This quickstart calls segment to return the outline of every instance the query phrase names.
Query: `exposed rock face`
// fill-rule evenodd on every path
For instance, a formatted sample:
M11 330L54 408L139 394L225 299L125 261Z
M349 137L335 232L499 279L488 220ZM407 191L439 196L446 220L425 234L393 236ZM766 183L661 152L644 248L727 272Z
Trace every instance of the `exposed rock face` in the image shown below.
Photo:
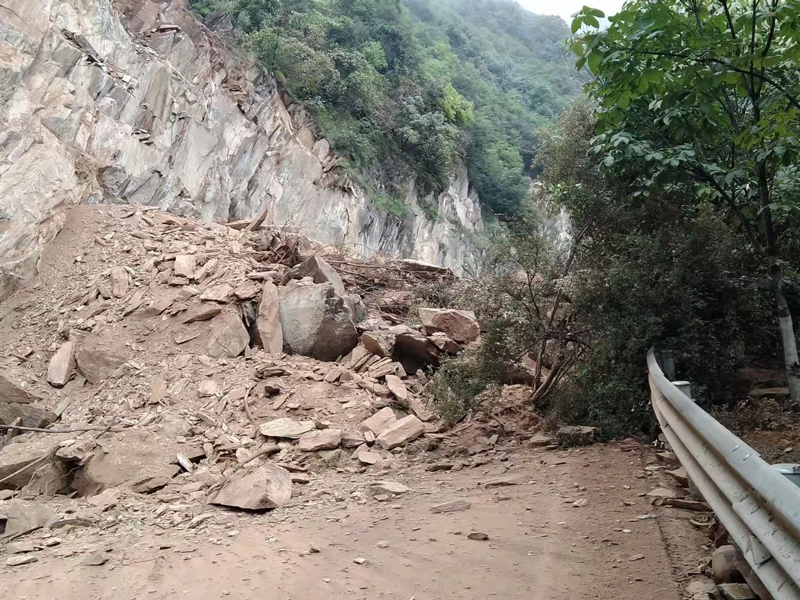
M331 361L349 353L358 343L358 334L353 321L353 315L344 298L336 294L332 283L312 284L308 278L300 281L291 281L277 290L280 300L280 320L284 344L290 352L323 360Z
M409 183L406 201L413 213L402 221L375 208L363 190L343 172L325 139L316 139L310 120L298 106L285 107L274 80L255 69L228 66L223 45L190 15L181 0L55 0L44 2L5 0L0 18L0 197L3 201L0 213L0 299L9 293L18 279L34 276L41 245L53 237L62 225L56 207L81 202L124 202L157 206L179 214L223 222L252 218L267 210L267 224L292 227L316 241L343 245L368 257L377 252L449 265L456 271L475 260L466 234L482 231L480 208L463 169L440 197L431 199L441 217L433 223L420 209L414 183ZM164 22L177 26L159 29Z

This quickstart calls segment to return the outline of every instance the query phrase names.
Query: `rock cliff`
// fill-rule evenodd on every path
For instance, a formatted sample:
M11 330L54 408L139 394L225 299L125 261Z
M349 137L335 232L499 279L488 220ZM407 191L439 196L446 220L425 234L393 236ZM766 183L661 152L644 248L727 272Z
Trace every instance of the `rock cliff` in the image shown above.
M79 203L132 203L157 206L178 214L219 222L250 218L269 208L268 223L297 230L320 242L341 245L364 257L377 253L423 260L448 266L458 272L475 261L471 240L483 229L477 197L470 193L465 170L438 199L438 217L432 220L419 208L418 196L411 182L406 200L410 213L405 219L392 216L374 206L362 188L348 180L325 139L318 138L301 108L285 104L276 83L192 17L180 0L0 0L0 298L34 273L42 244L60 231L60 206Z

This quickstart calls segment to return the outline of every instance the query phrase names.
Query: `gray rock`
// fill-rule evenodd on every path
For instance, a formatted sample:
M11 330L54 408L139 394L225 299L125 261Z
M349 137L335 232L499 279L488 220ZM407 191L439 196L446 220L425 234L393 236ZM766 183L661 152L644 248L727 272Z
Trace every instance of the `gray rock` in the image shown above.
M723 545L716 549L712 555L711 566L714 582L718 584L743 582L744 578L739 572L736 566L737 558L737 551L735 547L731 545Z
M723 600L758 600L758 596L753 591L747 583L725 583L719 585L719 591L721 592Z
M257 327L262 346L266 352L275 354L283 352L283 334L280 313L280 300L277 287L270 281L266 281L263 286L261 299L258 312Z
M376 441L382 448L389 450L407 443L419 437L424 434L425 427L422 421L413 415L409 415L399 420L381 432Z
M130 276L124 267L116 266L111 269L110 274L111 283L112 287L111 292L115 298L122 298L127 294L130 283Z
M306 279L299 281L293 281L278 290L280 301L280 320L284 341L284 346L294 353L323 360L331 361L347 354L358 344L358 335L352 317L352 312L343 299L335 293L331 283L315 284Z
M175 275L179 277L185 277L191 280L194 276L196 263L196 259L194 255L180 255L176 256L173 270Z
M561 426L557 432L557 439L559 444L563 446L581 446L593 444L597 430L597 427L581 426Z
M298 421L287 418L279 418L260 425L259 430L260 434L266 437L271 437L293 439L299 439L302 435L315 429L315 425L314 421Z
M361 431L370 431L377 436L381 434L386 429L394 424L397 420L393 410L389 407L384 407L361 423Z
M370 491L372 495L381 495L385 494L390 495L401 495L406 493L410 490L407 486L393 481L378 481L370 484Z
M18 555L9 557L5 562L6 566L13 567L33 563L38 561L38 557L28 554L26 555Z
M347 296L343 282L341 278L334 268L321 257L315 254L305 261L289 271L284 278L284 284L291 279L301 279L306 277L310 277L314 283L331 283L336 294L343 298Z
M4 508L4 512L6 516L6 524L4 534L7 536L23 532L36 527L41 527L46 525L55 519L55 513L50 507L44 504L36 502L13 499Z
M223 313L215 317L211 324L208 351L209 356L232 358L239 356L249 344L250 336L237 310L233 308L227 308Z
M480 328L472 311L466 311L451 309L419 308L419 316L426 331L429 335L439 332L443 333L456 342L469 342L474 340L480 335Z
M49 362L47 376L48 382L55 387L63 387L69 380L72 375L75 366L74 349L75 345L73 341L68 341L61 345Z
M431 512L435 514L440 514L463 511L471 508L471 502L463 499L459 499L457 500L453 500L437 504L431 507Z
M299 439L298 447L301 451L310 452L325 450L331 450L336 448L340 445L342 437L342 430L332 429L325 429L308 432L302 435Z
M75 356L78 369L90 384L97 384L108 377L121 366L129 360L131 356L128 350L112 339L97 335L90 335L81 342Z
M265 464L245 472L240 472L234 475L209 502L214 504L255 511L273 509L285 504L291 499L292 491L292 483L290 473L283 468L270 464Z
M395 335L389 332L383 331L369 331L362 334L361 338L361 342L368 351L380 357L390 357L393 352L395 344Z

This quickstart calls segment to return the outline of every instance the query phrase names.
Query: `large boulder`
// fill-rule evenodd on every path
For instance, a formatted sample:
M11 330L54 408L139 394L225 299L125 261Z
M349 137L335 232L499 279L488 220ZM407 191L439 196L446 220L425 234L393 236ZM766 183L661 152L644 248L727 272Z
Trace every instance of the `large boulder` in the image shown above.
M472 311L468 311L449 309L427 308L419 308L419 315L426 332L430 335L441 331L457 342L469 342L474 340L480 335L480 328Z
M282 352L283 346L283 334L280 315L280 300L277 286L270 281L266 281L263 286L261 299L258 310L257 327L262 346L266 352L276 354Z
M315 358L319 360L331 361L349 353L358 343L358 335L353 319L352 311L347 305L346 300L337 294L332 283L316 284L307 278L299 281L292 281L278 290L280 301L280 320L285 348L294 353Z
M211 322L208 352L209 356L232 358L239 356L249 344L250 337L241 317L235 308L231 307L225 310Z
M210 501L213 504L255 511L274 509L286 503L291 499L292 491L292 484L291 477L288 471L275 465L265 464L245 472L241 471L231 478Z

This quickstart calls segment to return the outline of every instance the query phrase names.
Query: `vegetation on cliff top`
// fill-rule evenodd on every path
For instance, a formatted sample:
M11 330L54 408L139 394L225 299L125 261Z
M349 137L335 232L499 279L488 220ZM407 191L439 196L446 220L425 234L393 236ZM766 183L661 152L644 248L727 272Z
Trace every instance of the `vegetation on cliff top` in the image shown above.
M387 195L403 192L397 187L413 175L424 193L444 190L459 164L467 163L471 180L487 207L500 214L513 215L528 192L528 174L538 147L537 130L554 118L580 91L580 82L564 54L564 41L570 33L561 18L534 15L508 0L194 0L193 7L203 17L229 15L238 31L246 35L261 64L275 74L292 96L312 110L323 132L337 152L362 173L368 173Z

